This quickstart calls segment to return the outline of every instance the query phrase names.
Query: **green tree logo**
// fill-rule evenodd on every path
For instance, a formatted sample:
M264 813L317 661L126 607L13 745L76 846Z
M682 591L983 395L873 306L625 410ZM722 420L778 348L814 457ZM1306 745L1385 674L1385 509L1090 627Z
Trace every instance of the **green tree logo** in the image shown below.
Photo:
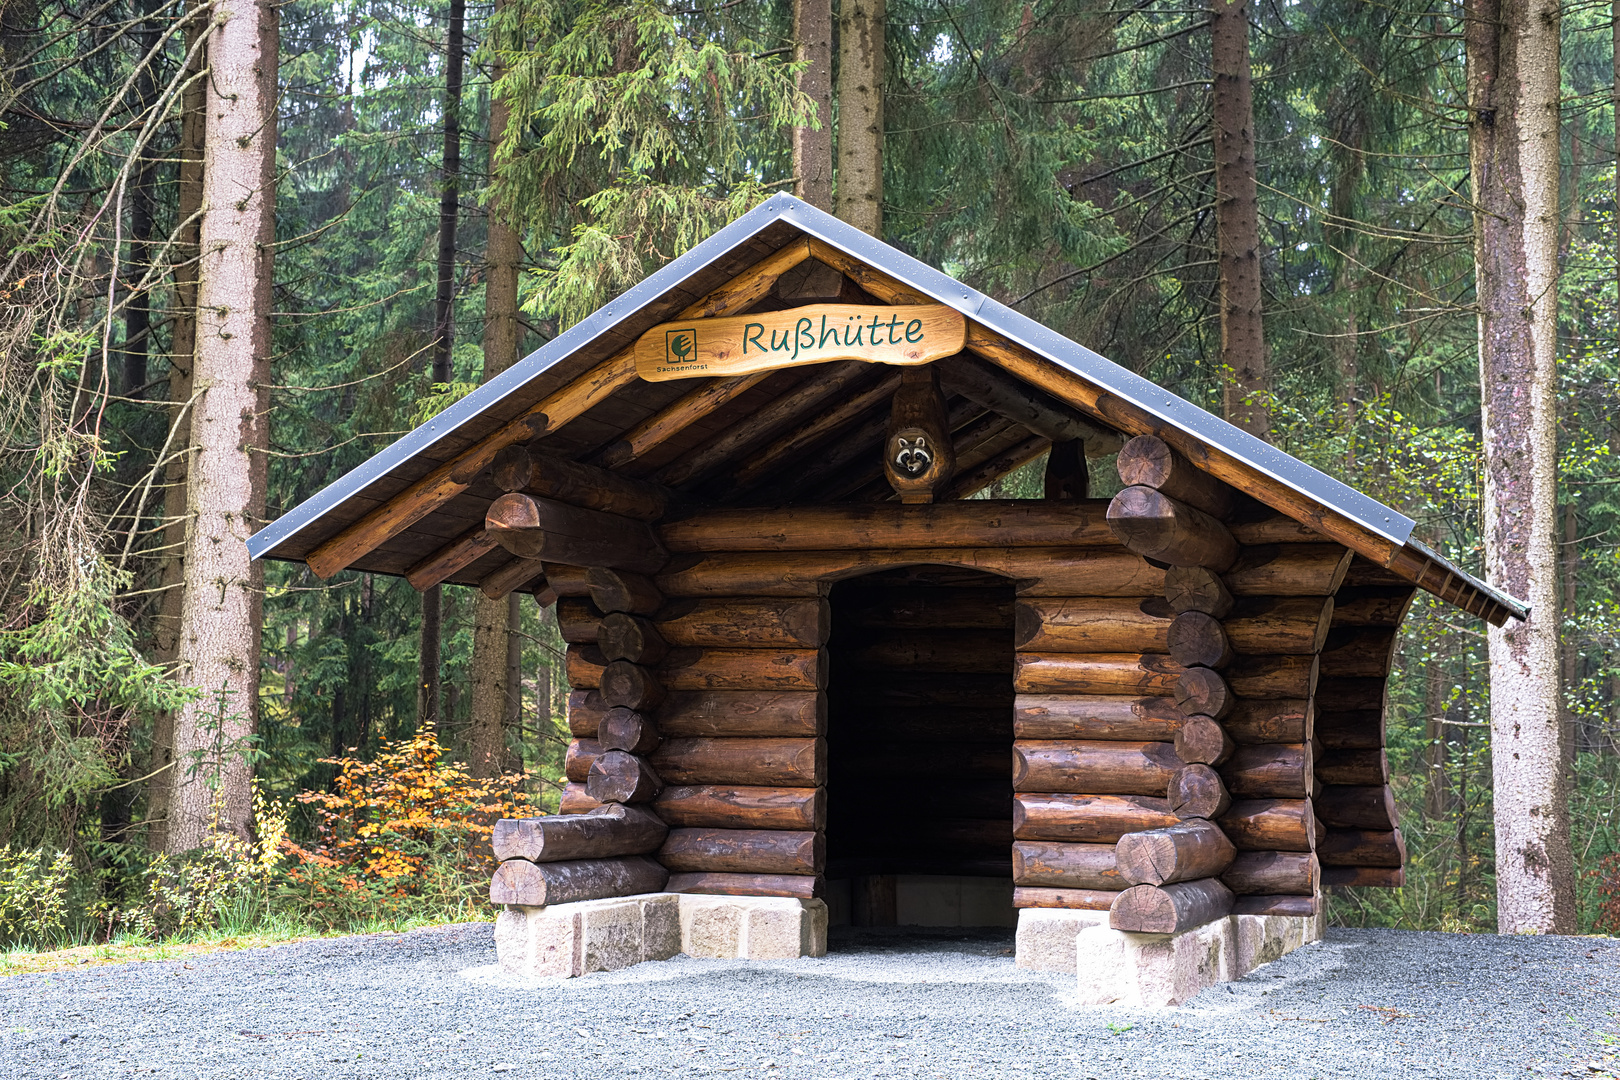
M689 328L666 331L666 358L673 362L684 362L693 358L696 351L696 334L694 329Z

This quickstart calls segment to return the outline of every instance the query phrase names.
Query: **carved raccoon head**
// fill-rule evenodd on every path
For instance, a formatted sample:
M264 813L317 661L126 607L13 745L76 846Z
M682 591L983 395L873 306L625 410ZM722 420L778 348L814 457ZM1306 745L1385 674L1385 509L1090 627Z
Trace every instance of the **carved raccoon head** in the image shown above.
M927 443L926 435L919 434L912 438L900 436L896 439L896 450L894 456L894 462L897 469L904 474L914 477L926 472L933 462L933 454Z

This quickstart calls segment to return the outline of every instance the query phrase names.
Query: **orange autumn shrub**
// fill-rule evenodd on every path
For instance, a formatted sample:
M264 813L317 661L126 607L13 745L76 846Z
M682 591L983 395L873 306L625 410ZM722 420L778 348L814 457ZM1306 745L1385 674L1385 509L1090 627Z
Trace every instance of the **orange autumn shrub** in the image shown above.
M489 835L497 819L538 814L523 791L524 774L508 774L492 779L473 779L462 764L447 759L432 725L424 725L412 738L386 743L370 762L351 756L323 760L340 767L331 792L303 792L297 799L315 808L315 836L306 845L283 840L283 850L288 854L287 887L310 917L333 925L381 915L396 917L471 914L482 905L494 864Z

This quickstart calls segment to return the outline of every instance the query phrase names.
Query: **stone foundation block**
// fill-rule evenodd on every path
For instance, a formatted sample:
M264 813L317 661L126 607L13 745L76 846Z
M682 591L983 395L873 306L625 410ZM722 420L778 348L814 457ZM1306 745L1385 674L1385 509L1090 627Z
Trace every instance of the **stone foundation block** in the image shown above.
M827 946L827 909L824 901L777 897L734 896L679 894L680 950L690 956L720 959L783 959L825 955Z
M539 907L508 906L497 918L495 933L498 963L508 973L528 977L574 977L591 972L617 970L647 960L666 960L680 951L679 899L671 894L659 893Z
M1018 911L1015 954L1016 966L1031 970L1075 974L1077 961L1076 940L1081 931L1096 926L1107 926L1110 912L1072 909L1023 908Z

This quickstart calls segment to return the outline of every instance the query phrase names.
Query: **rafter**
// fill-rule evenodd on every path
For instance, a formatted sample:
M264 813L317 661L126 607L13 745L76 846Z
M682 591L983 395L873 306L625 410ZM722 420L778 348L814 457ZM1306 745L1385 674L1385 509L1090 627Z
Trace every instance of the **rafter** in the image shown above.
M305 560L317 575L326 580L463 492L505 447L554 432L637 379L632 347L624 350L530 408L525 413L417 481L349 527L316 547ZM809 243L796 240L681 311L677 318L711 317L736 312L765 296L781 274L809 257Z
M419 591L424 591L443 582L497 547L497 542L481 524L470 529L457 538L411 567L405 574L408 582Z

